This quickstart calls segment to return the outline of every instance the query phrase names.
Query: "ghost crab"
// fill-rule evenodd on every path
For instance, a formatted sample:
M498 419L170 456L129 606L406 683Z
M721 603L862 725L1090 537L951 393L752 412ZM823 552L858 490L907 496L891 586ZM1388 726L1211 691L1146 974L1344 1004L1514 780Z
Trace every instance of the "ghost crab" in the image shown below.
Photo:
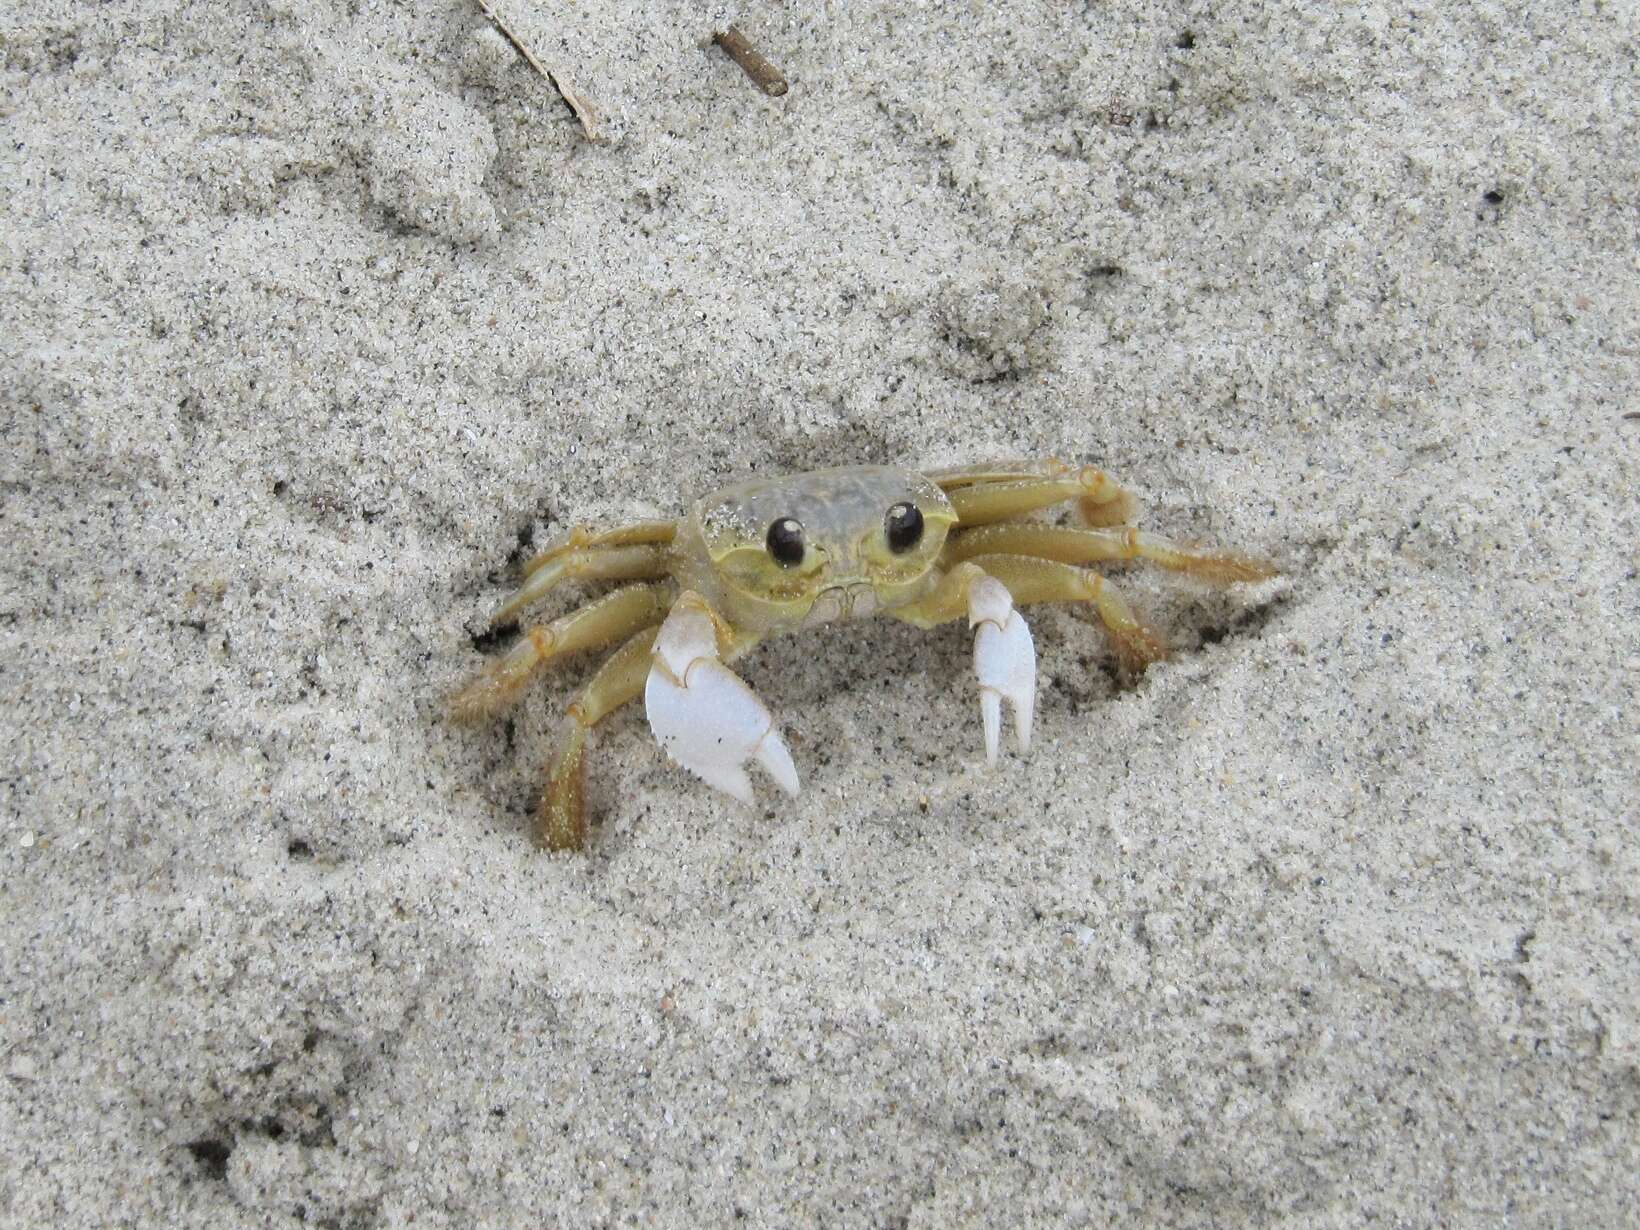
M992 464L930 473L880 466L856 466L732 484L700 499L681 520L640 522L600 531L580 526L527 563L522 585L491 621L505 624L565 579L633 582L550 622L537 624L453 699L452 716L470 721L500 712L546 665L571 652L620 644L570 704L540 806L539 838L551 850L580 849L585 843L584 754L586 733L613 710L643 694L651 729L671 758L709 784L749 804L753 794L745 766L754 758L789 795L799 793L796 769L769 712L727 664L772 634L835 619L884 614L925 629L966 616L972 628L987 760L997 760L1005 700L1012 711L1018 749L1027 751L1032 729L1036 676L1032 635L1015 605L1059 601L1091 603L1125 668L1134 674L1165 654L1165 644L1103 576L1085 565L1141 559L1221 586L1274 576L1274 567L1236 552L1186 547L1132 527L1132 496L1099 469L1052 461ZM1080 526L1052 525L1029 514L1072 501Z

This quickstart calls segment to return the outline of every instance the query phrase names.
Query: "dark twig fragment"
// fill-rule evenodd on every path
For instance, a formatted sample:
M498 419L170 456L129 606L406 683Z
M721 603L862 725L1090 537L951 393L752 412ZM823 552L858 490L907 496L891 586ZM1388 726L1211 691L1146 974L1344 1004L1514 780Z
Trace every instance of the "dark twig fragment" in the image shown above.
M714 40L742 69L758 88L771 97L780 97L788 91L788 83L781 71L755 49L737 27L731 25L727 29L714 34Z
M479 9L496 27L533 69L553 86L577 118L587 139L595 142L602 141L602 136L598 129L596 112L588 101L542 63L531 50L506 23L489 0L477 0Z

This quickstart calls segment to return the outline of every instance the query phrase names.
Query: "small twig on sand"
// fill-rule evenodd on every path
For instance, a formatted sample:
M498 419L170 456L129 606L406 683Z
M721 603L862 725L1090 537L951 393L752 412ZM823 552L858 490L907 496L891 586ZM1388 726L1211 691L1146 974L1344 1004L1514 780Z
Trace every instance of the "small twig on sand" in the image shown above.
M496 27L533 69L550 82L577 118L587 139L594 142L602 141L596 112L590 103L556 74L546 67L501 17L489 0L477 0L479 9Z
M784 95L788 89L788 83L782 72L755 49L737 27L732 25L714 35L714 40L742 69L747 75L767 96L776 97Z

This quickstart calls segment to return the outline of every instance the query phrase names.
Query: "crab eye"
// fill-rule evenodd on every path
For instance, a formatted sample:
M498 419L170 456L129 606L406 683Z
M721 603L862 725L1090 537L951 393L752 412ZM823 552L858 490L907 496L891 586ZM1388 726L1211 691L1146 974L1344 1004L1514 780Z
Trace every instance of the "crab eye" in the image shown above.
M919 508L914 504L902 502L890 507L885 516L885 535L890 550L897 554L911 550L921 541L924 529L924 520Z
M771 523L766 538L766 546L771 557L783 567L792 567L802 562L805 552L803 528L800 522L793 518L783 517Z

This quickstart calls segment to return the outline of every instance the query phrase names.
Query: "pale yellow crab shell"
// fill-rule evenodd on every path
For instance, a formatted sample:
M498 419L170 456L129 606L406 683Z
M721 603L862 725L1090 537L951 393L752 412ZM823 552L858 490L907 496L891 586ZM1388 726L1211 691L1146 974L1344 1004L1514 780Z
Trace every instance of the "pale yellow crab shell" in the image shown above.
M763 632L841 617L858 617L918 600L937 583L936 561L957 515L940 487L918 472L883 466L856 466L739 483L715 491L695 503L680 529L677 546L685 586L701 591L734 624ZM889 550L883 521L889 509L899 503L911 503L923 513L924 531L919 543L899 554ZM770 557L766 540L771 523L789 517L802 524L806 550L802 562L785 567Z

